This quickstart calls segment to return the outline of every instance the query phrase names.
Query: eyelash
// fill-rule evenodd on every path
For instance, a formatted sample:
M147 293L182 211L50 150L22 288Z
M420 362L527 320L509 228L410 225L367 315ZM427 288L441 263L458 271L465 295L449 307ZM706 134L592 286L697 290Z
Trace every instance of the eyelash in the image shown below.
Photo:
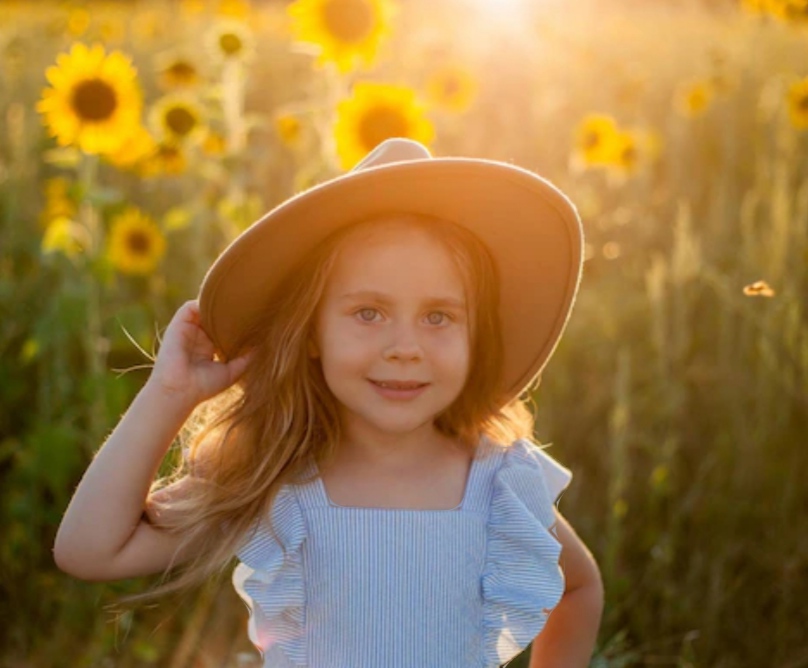
M364 308L357 309L354 313L355 316L359 316L363 311L372 311L378 313L378 309L370 307L362 307ZM429 315L436 313L440 313L441 315L445 316L446 320L451 321L455 320L454 316L449 313L441 311L431 311ZM360 315L359 319L361 322L368 323L372 322L372 320L365 320Z

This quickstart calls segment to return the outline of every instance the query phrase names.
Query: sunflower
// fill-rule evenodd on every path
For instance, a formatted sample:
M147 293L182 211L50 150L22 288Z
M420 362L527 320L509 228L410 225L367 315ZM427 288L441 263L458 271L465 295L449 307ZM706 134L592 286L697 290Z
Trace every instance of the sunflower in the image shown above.
M49 255L56 253L61 253L72 259L82 253L85 249L89 248L90 240L86 231L82 226L65 216L59 216L49 222L44 234L41 244L42 254Z
M140 124L127 138L117 151L107 154L105 157L108 162L119 168L127 168L131 167L154 153L156 147L156 143L154 139L147 129Z
M646 168L660 157L662 146L662 141L659 132L637 127L619 128L613 139L610 155L604 158L609 162L606 166L610 173L610 177L617 177L618 181L635 175Z
M770 0L741 0L741 5L743 9L752 14L763 14L768 12L769 8Z
M44 228L48 226L50 222L58 218L72 218L76 215L77 209L76 203L69 192L70 184L68 180L63 177L54 177L46 180L44 185L45 205L40 214L40 225Z
M680 85L675 92L675 106L678 112L682 115L689 118L695 117L704 113L710 106L714 98L715 92L709 81L697 81L693 82L687 82Z
M808 129L808 76L795 82L789 87L787 95L787 105L790 120L796 129Z
M458 64L447 64L433 71L427 80L426 89L428 97L435 105L451 111L460 113L468 109L477 93L477 84L475 79L468 69Z
M152 125L163 138L181 143L192 141L203 137L205 133L205 127L202 121L204 112L201 106L191 97L177 93L165 96L156 102L150 111L150 121Z
M142 107L141 94L136 78L136 72L127 57L117 51L107 55L101 45L95 45L91 48L77 42L68 54L60 54L57 58L57 65L47 68L46 76L52 87L44 90L36 109L44 116L45 124L61 146L76 144L83 152L103 154L116 151L126 140L130 132L139 124Z
M70 37L75 38L79 37L87 31L91 22L91 18L90 14L86 9L80 8L75 8L70 10L67 21L66 31Z
M105 43L116 42L123 42L126 36L126 27L120 17L114 16L102 20L99 25L99 34Z
M206 36L207 45L212 54L220 61L224 62L233 61L246 61L252 58L255 48L254 38L247 24L242 21L231 19L221 19L210 29Z
M791 0L787 4L785 10L786 18L791 21L802 23L808 22L808 0Z
M165 35L167 27L167 23L163 14L157 11L150 9L145 9L133 15L130 20L130 24L132 33L136 42L144 44L153 43L159 38Z
M295 147L300 143L302 132L302 123L297 115L286 113L284 114L279 114L274 117L274 127L276 134L283 144L289 147Z
M208 128L202 144L202 149L205 154L212 156L217 156L225 154L227 149L227 141L225 136L219 132Z
M802 22L808 20L808 0L768 0L769 12L779 18L785 21Z
M619 131L615 120L610 116L602 114L589 114L581 121L575 132L575 154L587 166L600 166L613 164L616 153L620 146Z
M175 142L169 141L159 141L154 148L153 152L138 163L138 172L141 176L146 178L164 175L178 175L184 173L187 168L187 159L184 148Z
M247 0L220 0L216 11L219 16L227 16L241 19L245 19L249 18L252 10L250 2Z
M108 242L107 256L115 268L122 273L134 275L151 274L165 253L165 239L162 232L152 219L134 207L130 207L113 219Z
M317 64L321 66L328 62L334 62L341 73L349 72L360 60L366 66L371 65L376 56L380 43L389 35L395 9L391 0L296 0L286 9L292 23L291 28L293 37L301 42L314 44L320 48L320 55Z
M619 172L625 175L631 175L637 172L641 159L641 155L638 137L633 133L629 131L620 131L615 138L615 143L611 165Z
M205 0L180 0L180 11L184 14L191 16L202 14L205 12L207 4Z
M156 58L156 69L159 75L159 83L165 89L169 89L190 87L200 83L201 77L198 69L193 59L184 55L174 54L170 54Z
M424 105L416 96L415 91L407 87L372 83L359 83L354 86L352 96L338 104L336 121L334 130L337 150L343 168L349 169L380 143L386 139L393 137L409 138L427 145L434 139L435 132L433 124L426 118Z

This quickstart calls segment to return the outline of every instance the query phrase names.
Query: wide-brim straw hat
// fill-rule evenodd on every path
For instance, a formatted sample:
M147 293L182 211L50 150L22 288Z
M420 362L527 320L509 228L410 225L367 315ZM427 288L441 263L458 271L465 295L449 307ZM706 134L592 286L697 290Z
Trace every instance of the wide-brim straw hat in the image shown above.
M500 279L500 315L504 345L503 403L519 396L538 378L554 351L567 324L582 275L583 228L575 207L565 194L539 175L508 163L466 157L432 157L426 147L411 140L395 138L382 142L349 172L311 188L281 203L240 234L217 258L204 277L199 296L202 327L215 346L219 358L226 361L238 353L235 346L240 334L268 308L273 292L286 274L324 238L346 225L387 214L408 213L442 218L466 227L487 245L496 263Z

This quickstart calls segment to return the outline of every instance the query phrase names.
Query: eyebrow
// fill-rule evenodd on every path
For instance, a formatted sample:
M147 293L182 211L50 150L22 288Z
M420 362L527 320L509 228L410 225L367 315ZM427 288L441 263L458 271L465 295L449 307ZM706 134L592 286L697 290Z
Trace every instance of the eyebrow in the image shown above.
M392 303L392 299L386 294L370 290L362 290L346 293L339 297L344 301L369 299L384 304L388 304ZM426 305L433 306L447 306L459 309L466 309L466 302L452 297L440 296L434 296L424 300Z

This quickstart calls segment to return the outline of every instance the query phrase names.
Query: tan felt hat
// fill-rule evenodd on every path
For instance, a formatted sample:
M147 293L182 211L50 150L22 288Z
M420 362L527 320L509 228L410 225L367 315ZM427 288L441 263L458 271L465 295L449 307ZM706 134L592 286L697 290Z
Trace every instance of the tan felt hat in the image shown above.
M558 188L539 176L509 163L480 159L449 157L433 158L424 146L411 140L394 138L382 142L349 172L305 191L278 205L238 236L213 263L202 282L199 298L202 326L224 361L236 354L235 343L242 329L266 309L274 289L299 260L329 234L344 226L383 214L414 213L446 219L465 226L487 244L497 264L500 277L501 318L505 348L504 369L505 401L519 396L544 369L566 326L582 275L583 227L574 205Z

